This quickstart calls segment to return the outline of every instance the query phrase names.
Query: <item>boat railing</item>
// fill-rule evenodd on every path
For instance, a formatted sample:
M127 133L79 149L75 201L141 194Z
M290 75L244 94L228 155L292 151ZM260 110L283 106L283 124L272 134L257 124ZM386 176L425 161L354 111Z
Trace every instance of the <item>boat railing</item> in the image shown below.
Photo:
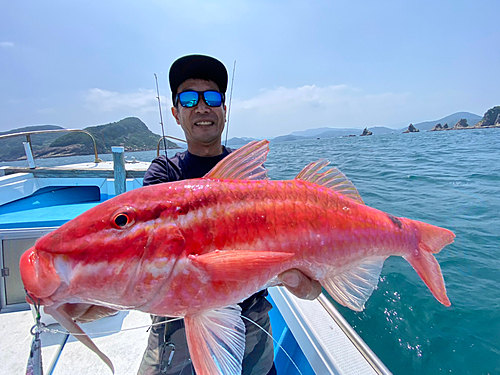
M381 360L376 355L371 349L361 338L354 329L334 306L323 292L318 298L318 301L337 324L344 333L372 367L377 374L382 375L387 375L391 373Z
M182 142L187 143L186 140L185 140L171 136L162 136L159 140L157 146L157 156L161 155L160 154L160 146L163 139L170 139L168 138Z
M95 163L103 162L98 156L97 148L95 139L91 133L87 131L79 129L54 129L52 130L47 130L27 131L23 132L0 135L0 139L18 136L26 136L26 142L23 142L25 148L25 152L28 160L29 166L31 169L35 168L35 164L31 144L31 135L40 134L54 133L67 132L79 132L84 133L91 137L93 143L94 149Z

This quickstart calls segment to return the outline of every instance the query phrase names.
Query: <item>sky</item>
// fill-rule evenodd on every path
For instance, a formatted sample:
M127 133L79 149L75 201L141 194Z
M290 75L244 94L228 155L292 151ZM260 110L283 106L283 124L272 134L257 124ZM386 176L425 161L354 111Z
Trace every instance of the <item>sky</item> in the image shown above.
M167 73L173 61L183 55L195 53L211 55L222 61L228 69L230 80L227 96L232 98L229 113L229 137L273 137L311 128L360 128L376 126L399 128L424 121L437 120L455 112L468 111L482 116L489 108L500 104L500 28L498 24L500 1L494 0L315 1L211 0L169 1L165 0L117 1L90 0L0 1L0 132L30 125L50 124L75 129L117 121L130 116L139 117L154 133L161 134L160 120L154 75L157 73L166 134L180 137L183 133L170 114L171 102ZM234 75L234 84L231 97L231 80Z

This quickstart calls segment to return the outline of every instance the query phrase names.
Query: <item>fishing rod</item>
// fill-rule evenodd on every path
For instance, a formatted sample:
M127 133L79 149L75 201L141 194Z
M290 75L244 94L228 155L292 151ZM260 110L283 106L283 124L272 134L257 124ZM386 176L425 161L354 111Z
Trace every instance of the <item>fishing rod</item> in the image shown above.
M169 165L171 163L168 157L167 148L168 142L166 139L163 121L162 114L160 96L158 82L156 73L154 73L155 80L156 84L157 94L157 98L159 106L160 124L161 124L162 132L162 139L164 144L164 148L167 165L167 177L170 182L171 180L171 173ZM158 147L159 149L159 145L158 143Z
M167 148L167 144L165 134L163 121L162 117L162 113L161 106L159 89L157 77L156 73L154 73L155 80L156 84L157 94L157 98L159 106L160 124L161 124L162 132L162 137L164 145L165 155L168 162Z
M230 95L228 112L226 129L225 142L224 146L227 146L227 141L229 125L231 107L233 88L235 72L236 61L235 59L233 66L232 78L231 83Z

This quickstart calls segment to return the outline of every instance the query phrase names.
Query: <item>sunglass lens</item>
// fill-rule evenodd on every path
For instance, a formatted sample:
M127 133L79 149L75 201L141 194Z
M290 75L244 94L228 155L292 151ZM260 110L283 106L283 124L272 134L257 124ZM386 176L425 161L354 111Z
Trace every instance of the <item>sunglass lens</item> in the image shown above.
M205 91L204 94L204 99L207 105L213 107L219 107L222 103L222 96L220 92L214 91Z
M188 91L178 94L178 96L179 100L181 104L181 106L186 107L193 107L197 105L198 104L199 96L197 92L193 91Z

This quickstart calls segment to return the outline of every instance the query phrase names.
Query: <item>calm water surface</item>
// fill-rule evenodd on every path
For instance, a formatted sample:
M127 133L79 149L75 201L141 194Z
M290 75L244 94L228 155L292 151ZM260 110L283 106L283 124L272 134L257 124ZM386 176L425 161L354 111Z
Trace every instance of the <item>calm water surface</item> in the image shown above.
M327 158L353 181L367 205L393 214L427 222L448 228L457 234L456 241L436 256L442 268L452 306L447 308L437 302L409 264L403 258L391 257L385 263L378 287L366 304L366 308L361 314L339 306L339 310L371 348L394 374L500 374L500 163L500 130L496 129L382 135L378 136L311 140L272 144L266 166L272 179L291 179L307 164L320 158ZM44 166L93 161L92 156L37 160L37 165ZM125 154L143 161L150 161L155 157L156 151ZM25 161L4 163L0 165L27 165ZM100 155L103 160L112 160L112 155Z

